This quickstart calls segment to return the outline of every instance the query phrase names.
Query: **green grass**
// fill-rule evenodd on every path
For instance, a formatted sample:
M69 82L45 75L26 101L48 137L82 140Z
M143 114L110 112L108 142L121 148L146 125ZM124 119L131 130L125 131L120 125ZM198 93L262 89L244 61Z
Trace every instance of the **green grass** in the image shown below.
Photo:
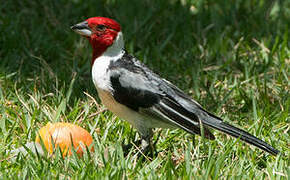
M121 1L107 0L98 1L92 0L83 0L37 1L24 0L20 1L2 1L0 8L0 130L0 177L4 179L50 178L65 179L93 178L136 179L144 178L153 179L233 179L289 179L290 171L289 149L290 145L289 137L290 105L289 91L290 87L290 51L289 47L290 5L288 1L244 0L229 1L215 0L183 1L171 0L149 1L125 0ZM104 111L90 77L90 68L91 50L87 41L70 30L70 26L92 16L105 16L114 18L121 23L125 37L127 50L161 75L174 83L198 101L202 105L231 124L246 130L269 143L285 154L274 157L262 151L216 131L216 141L203 140L201 137L193 136L181 130L155 130L154 142L157 138L157 134L161 131L157 144L158 156L151 160L136 159L136 149L132 148L127 157L123 154L121 144L133 142L139 136L128 123L116 117L110 111ZM75 123L85 128L93 135L95 143L95 153L80 159L75 156L63 159L58 153L54 158L48 156L40 157L36 155L18 156L15 160L9 159L7 152L35 139L38 129L47 123L60 121Z

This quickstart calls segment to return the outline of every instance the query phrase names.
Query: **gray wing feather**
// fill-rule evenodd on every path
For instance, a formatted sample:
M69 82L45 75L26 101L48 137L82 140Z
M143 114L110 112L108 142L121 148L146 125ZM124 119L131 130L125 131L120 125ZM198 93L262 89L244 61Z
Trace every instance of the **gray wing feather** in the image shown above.
M143 65L138 61L132 64L132 59L128 62L124 61L120 62L116 65L112 65L110 77L112 86L114 90L113 97L120 103L136 111L147 114L149 116L154 116L154 118L158 118L161 122L169 124L171 126L179 127L191 133L201 134L200 130L199 121L196 108L201 108L198 104L193 101L179 89L167 81L164 80ZM204 136L210 139L214 139L214 137L207 128L204 128Z

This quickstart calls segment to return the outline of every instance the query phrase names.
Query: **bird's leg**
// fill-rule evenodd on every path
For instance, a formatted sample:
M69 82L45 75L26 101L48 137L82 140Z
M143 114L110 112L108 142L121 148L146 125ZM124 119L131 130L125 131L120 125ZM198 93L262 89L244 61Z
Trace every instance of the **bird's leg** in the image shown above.
M135 141L129 144L123 144L122 147L125 155L127 155L132 147L134 146L139 148L140 153L146 155L153 149L152 147L151 139L153 134L151 129L140 128L143 130L141 131L139 131L141 136L141 139Z
M150 129L147 129L146 133L142 133L141 136L141 143L140 148L141 152L140 152L141 154L139 155L147 155L151 157L155 156L154 155L154 148L152 143L152 139L151 141L153 134L151 127Z
M152 151L153 147L152 149L151 136L149 135L145 136L142 136L141 139L141 151L143 154L147 154L148 152Z
M123 140L122 147L123 151L125 156L128 155L129 152L131 148L135 146L139 147L141 143L141 140L137 140L137 141L132 142L128 144L124 144L124 142Z
M127 155L132 147L132 145L136 147L137 147L138 151L138 157L142 157L146 156L147 159L147 156L152 157L154 156L154 145L156 144L153 144L151 138L152 140L153 133L151 128L147 128L141 127L143 128L137 128L139 133L140 133L141 137L140 139L134 142L132 142L132 144L123 145L122 147L125 155Z

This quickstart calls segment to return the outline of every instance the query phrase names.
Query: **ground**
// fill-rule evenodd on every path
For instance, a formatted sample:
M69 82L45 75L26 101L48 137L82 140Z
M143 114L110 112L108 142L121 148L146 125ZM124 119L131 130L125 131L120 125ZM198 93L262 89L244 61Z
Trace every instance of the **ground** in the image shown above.
M200 0L196 1L184 0L139 1L135 0L116 1L112 0L71 0L49 1L23 0L21 1L3 1L1 5L0 30L0 159L0 176L5 179L17 178L77 178L154 179L160 178L213 179L227 178L244 179L288 179L290 174L289 145L289 111L290 107L289 86L290 48L289 50L290 5L288 1L245 0L227 1ZM128 52L133 54L157 73L174 83L195 99L209 111L223 118L226 122L239 127L264 140L283 153L276 158L254 147L215 131L216 141L209 141L197 136L193 136L181 130L164 130L156 129L154 139L158 153L157 157L135 158L137 148L132 147L128 155L124 155L121 144L129 144L139 137L135 130L127 123L106 110L100 102L90 76L91 50L87 41L70 30L70 26L92 16L104 16L114 18L121 24ZM7 155L8 151L35 139L38 129L49 122L73 122L85 128L93 135L95 143L95 153L85 155L82 159L75 156L63 159L58 153L52 157L48 156L42 157L30 154L12 159Z

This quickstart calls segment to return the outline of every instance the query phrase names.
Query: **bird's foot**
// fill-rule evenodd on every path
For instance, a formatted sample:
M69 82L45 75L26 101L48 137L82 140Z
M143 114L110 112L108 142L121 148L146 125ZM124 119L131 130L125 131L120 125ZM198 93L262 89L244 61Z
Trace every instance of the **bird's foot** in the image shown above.
M151 136L150 138L148 137L143 137L140 142L141 142L139 147L136 146L137 150L138 150L137 155L139 158L143 158L150 161L151 160L155 157L156 157L158 153L156 151L154 146L156 145L154 144L152 144L151 141Z
M123 144L122 147L124 154L124 156L127 156L132 148L135 147L139 147L141 143L141 140L137 140L137 141L127 144Z
M158 138L157 139L155 143L152 143L151 139L153 134L151 129L147 129L149 130L144 133L142 133L141 138L141 139L126 145L121 146L123 147L124 155L127 156L130 152L132 149L133 146L135 150L137 150L136 156L139 158L143 158L147 160L151 160L155 157L156 157L158 153L157 152L155 146L157 142ZM160 136L160 133L159 134Z
M137 150L136 156L139 158L144 158L144 160L149 160L149 161L153 159L153 158L157 156L157 151L156 153L155 149L150 142L149 140L149 142L143 139L136 141L129 144L125 145L122 146L124 154L124 156L127 156L130 152L133 146L134 147L136 148L133 148Z

